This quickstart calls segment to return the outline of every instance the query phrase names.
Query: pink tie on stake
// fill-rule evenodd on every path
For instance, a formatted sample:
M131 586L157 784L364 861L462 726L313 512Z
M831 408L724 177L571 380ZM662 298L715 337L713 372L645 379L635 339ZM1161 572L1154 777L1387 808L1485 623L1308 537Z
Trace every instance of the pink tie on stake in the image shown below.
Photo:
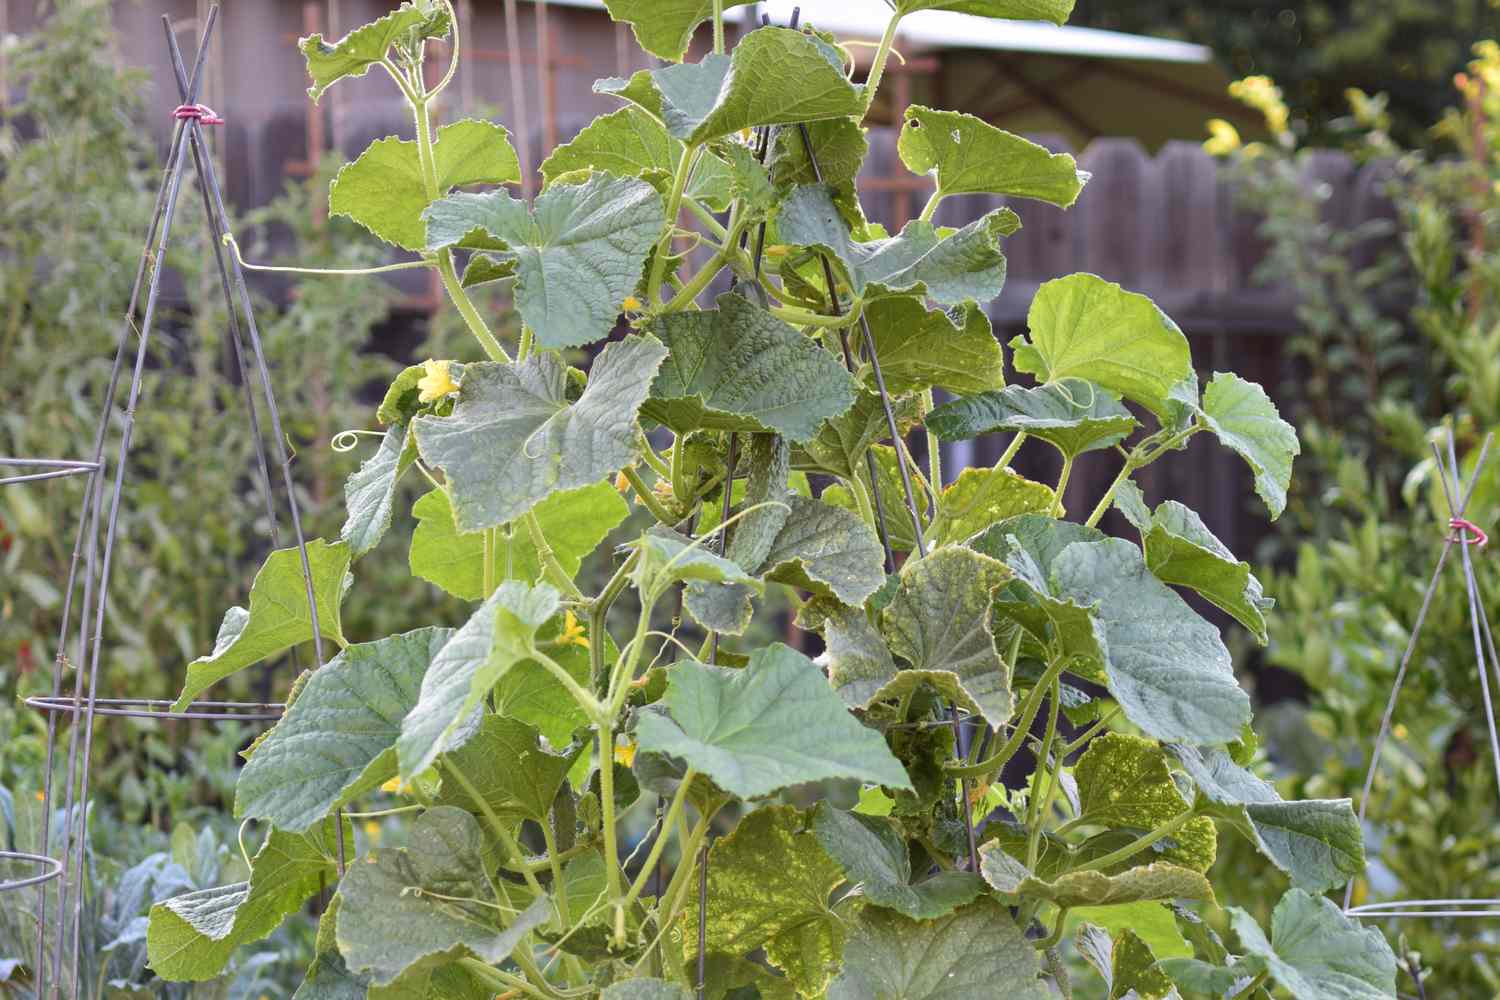
M223 125L225 120L205 104L182 104L173 110L173 119L182 120L192 119L197 121L202 125Z
M1454 517L1449 520L1449 527L1455 534L1451 536L1451 540L1459 544L1474 545L1481 549L1488 545L1488 534L1472 522L1462 517Z

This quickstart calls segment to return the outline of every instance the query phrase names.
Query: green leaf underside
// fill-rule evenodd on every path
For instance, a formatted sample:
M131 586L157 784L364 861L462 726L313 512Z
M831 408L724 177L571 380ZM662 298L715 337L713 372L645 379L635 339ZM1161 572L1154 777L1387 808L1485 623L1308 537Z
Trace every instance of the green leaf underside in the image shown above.
M830 894L844 879L839 865L825 853L814 834L806 830L802 814L792 806L767 806L745 816L731 833L715 842L708 857L707 952L739 956L763 947L771 963L784 971L803 996L820 996L844 949L845 928L830 905ZM684 934L684 955L691 969L697 953L696 934ZM683 926L696 928L698 919L697 894L691 894Z
M453 736L482 703L487 692L518 662L525 659L538 629L558 611L560 596L548 585L532 588L516 581L506 581L481 605L435 657L423 678L418 702L402 722L397 747L400 775L405 782L427 768L441 751L455 747Z
M1033 875L1017 860L997 844L987 844L981 850L981 871L986 881L1000 895L1011 899L1040 898L1064 908L1119 905L1147 901L1185 899L1213 901L1212 887L1201 872L1160 861L1132 868L1115 875L1093 870L1066 872L1049 881Z
M1361 829L1350 799L1283 801L1273 786L1233 762L1223 750L1200 751L1194 748L1175 745L1169 747L1196 785L1202 798L1212 805L1211 811L1235 826L1300 889L1320 893L1340 886L1364 870L1365 858Z
M427 249L456 245L495 252L499 260L516 262L517 274L514 299L523 321L533 329L540 347L559 348L578 346L600 340L613 330L625 298L635 292L644 265L666 222L661 194L643 180L598 174L577 185L554 185L537 197L534 207L502 190L482 194L456 193L433 203L424 210Z
M929 416L925 426L943 441L957 441L997 431L1023 432L1048 442L1069 458L1120 443L1138 424L1114 393L1080 379L1067 379L1038 387L1012 386L963 398L938 406Z
M214 978L223 972L236 948L265 938L327 883L337 879L333 826L328 825L309 836L274 830L254 857L249 881L191 892L152 906L147 933L147 949L152 970L164 979L198 981Z
M1332 901L1293 888L1282 897L1272 914L1272 931L1269 941L1255 920L1242 909L1230 908L1231 924L1246 953L1227 969L1215 968L1195 959L1168 959L1161 963L1170 976L1189 989L1219 988L1266 972L1295 1000L1389 1000L1396 997L1397 959L1379 930L1364 927L1342 914Z
M720 295L717 310L663 315L652 327L670 352L657 377L641 413L681 433L699 429L759 432L773 431L800 443L814 436L824 421L847 411L854 401L854 381L834 354L738 294Z
M444 38L452 26L446 9L439 4L419 0L404 3L396 10L351 32L333 44L326 42L319 33L298 41L313 83L308 92L315 103L327 88L340 79L362 76L385 56L388 49L405 37Z
M1229 373L1216 373L1204 391L1201 418L1221 442L1241 456L1253 471L1256 492L1265 503L1273 519L1284 511L1294 457L1300 453L1300 445L1295 430L1281 418L1277 409L1260 386Z
M641 48L662 59L679 63L686 52L695 30L713 15L713 0L608 0L605 4L613 20L630 24ZM721 7L725 10L750 2L750 0L724 0Z
M595 360L587 387L576 403L566 401L567 369L553 353L540 353L516 365L472 364L467 370L458 402L451 417L418 417L413 424L422 458L448 475L458 530L473 531L514 521L554 493L595 484L635 460L637 435L636 415L666 351L653 337L640 336L607 346Z
M396 485L409 462L403 462L407 428L398 424L387 431L376 454L361 464L360 468L346 480L345 497L348 514L339 538L350 545L352 554L356 558L367 553L377 545L392 522Z
M927 309L918 299L894 296L869 303L865 312L888 391L897 395L937 388L960 395L978 393L1000 388L1005 383L1003 355L999 341L995 337L987 314L970 302L949 312Z
M416 142L391 136L375 141L355 160L342 167L329 188L329 215L348 217L384 241L410 251L421 251L427 244L423 213L431 201L423 176ZM456 187L474 184L499 184L520 181L520 165L503 126L478 120L461 120L439 128L433 148L440 197Z
M183 711L193 699L219 681L248 666L277 655L313 638L312 618L299 549L292 548L273 551L252 581L248 610L234 606L226 612L211 652L189 663L183 689L172 710ZM306 551L315 597L319 631L325 639L342 640L340 604L350 580L348 570L352 556L349 545L317 539L307 542Z
M1150 574L1139 548L1122 539L1070 544L1052 562L1051 571L1057 597L1095 608L1096 631L1105 654L1109 688L1129 719L1150 737L1202 745L1222 744L1236 740L1250 717L1249 697L1236 682L1229 655L1216 628L1199 618L1177 594Z
M937 546L962 541L986 529L994 523L1025 514L1046 514L1051 512L1057 499L1051 488L1023 477L1007 468L966 468L939 496L937 514L931 525L930 542Z
M897 145L903 164L919 175L933 174L940 195L991 194L1038 199L1066 209L1076 201L1089 175L1079 171L1072 156L1064 153L1054 154L1042 146L998 128L974 116L958 112L935 110L917 104L906 107L903 127Z
M1108 733L1092 741L1073 772L1078 783L1080 816L1090 825L1150 831L1187 811L1191 804L1184 799L1170 773L1165 752L1156 743L1125 734ZM1199 871L1206 871L1215 859L1217 836L1213 821L1206 816L1195 817L1171 836L1175 844L1162 853L1165 860Z
M403 719L417 703L422 679L429 665L455 633L451 629L427 628L349 647L322 668L313 672L297 699L256 750L241 773L236 788L236 816L267 820L283 830L303 831L343 803L372 790L396 774L395 747Z
M540 897L520 913L502 923L495 899L484 875L485 837L474 818L460 809L438 806L424 812L411 829L406 849L377 852L350 866L338 889L342 903L337 926L337 943L351 971L368 976L374 984L388 985L410 969L439 964L469 954L491 964L506 959L528 931L544 923L552 913L550 900Z
M1171 585L1188 587L1235 618L1264 646L1268 639L1264 611L1271 606L1249 564L1238 560L1207 527L1197 513L1176 501L1165 501L1153 513L1146 509L1135 484L1125 481L1117 495L1117 507L1133 506L1126 516L1140 530L1148 568L1160 580Z
M983 304L998 296L1005 282L1006 264L999 240L1020 229L1019 218L1010 209L997 209L943 239L933 224L920 221L909 222L897 237L855 242L833 199L830 189L823 185L810 185L797 188L784 202L777 218L778 233L785 244L823 249L837 259L855 295L863 297L875 293L919 292L948 307L970 301Z
M482 532L459 532L447 494L438 488L420 497L411 510L418 523L413 531L409 560L411 573L464 600L475 601L483 599L484 549ZM550 495L532 510L560 565L571 577L577 574L583 561L629 514L629 506L613 485L602 482ZM497 578L536 582L542 575L542 565L528 529L521 525L511 525L508 535L502 532L494 559Z
M901 582L889 606L882 612L882 625L891 651L919 671L941 671L953 673L966 695L991 726L999 727L1009 720L1014 708L1009 667L996 652L990 626L991 593L1011 575L1002 563L968 549L947 546L903 565L900 575Z
M1193 376L1188 343L1181 330L1151 300L1091 274L1079 273L1042 284L1028 312L1029 335L1012 339L1013 363L1018 370L1034 375L1043 383L1055 383L1068 378L1083 378L1141 404L1165 420L1171 411L1171 405L1181 394L1181 385Z
M899 0L896 6L898 12L904 15L925 10L937 10L952 11L980 16L1018 20L1042 20L1061 25L1066 22L1074 7L1074 0Z
M951 914L933 920L917 921L890 911L871 907L861 911L844 952L844 970L828 990L827 1000L955 1000L959 997L1002 996L1010 1000L1046 1000L1052 993L1041 980L1037 954L1005 907L993 900L983 898Z
M823 848L842 868L847 879L870 904L894 910L914 919L929 919L945 915L977 898L984 887L978 876L965 872L944 872L913 885L911 865L904 839L888 821L837 810L824 800L814 814L813 831Z
M788 28L764 27L743 36L730 55L707 54L700 62L640 71L628 80L606 79L595 82L595 91L631 100L661 119L671 136L693 146L756 126L795 123L862 115L864 108L864 90L846 79L840 52L819 38ZM777 87L764 86L767 79L777 80Z
M452 764L465 775L481 797L482 805L462 783L446 780L436 802L441 805L457 806L480 817L493 813L504 819L546 821L557 794L583 747L579 745L567 752L556 753L540 745L538 729L523 722L488 714L475 735L450 754Z
M897 788L911 788L906 773L878 734L855 721L812 661L786 646L775 644L755 652L744 669L719 668L687 661L670 670L665 705L670 713L644 712L636 728L640 749L679 757L727 791L746 799L766 796L786 787L829 778L853 778Z

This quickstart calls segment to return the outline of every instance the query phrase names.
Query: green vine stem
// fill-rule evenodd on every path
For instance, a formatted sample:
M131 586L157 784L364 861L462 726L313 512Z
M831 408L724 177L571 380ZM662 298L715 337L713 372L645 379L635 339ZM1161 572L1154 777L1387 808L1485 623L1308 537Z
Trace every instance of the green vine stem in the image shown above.
M656 247L646 288L648 301L658 305L662 304L661 287L666 268L666 262L671 250L672 241L677 231L676 224L686 186L702 150L701 146L685 145L674 173L672 186L666 204L667 229Z
M872 105L882 79L894 42L902 15L898 11L891 16L881 40L865 83L867 108Z
M677 519L668 512L649 485L644 482L637 471L632 467L627 467L622 470L622 474L634 491L641 502L661 524L669 525L675 523Z
M1052 662L1029 694L1018 717L1008 741L992 756L976 764L971 765L947 764L944 769L951 776L965 778L988 778L1005 766L1023 744L1040 709L1042 700L1052 684L1063 672L1066 659L1058 658Z
M1024 430L1015 434L1006 449L997 462L995 468L1000 469L1008 468L1027 438L1027 434Z
M723 0L713 0L712 18L713 22L713 50L715 54L723 55L725 51L725 31L723 17Z
M526 513L522 518L547 575L560 590L573 599L579 601L585 600L585 596L558 560L539 523L533 510Z
M1049 715L1046 730L1037 755L1027 813L1028 840L1027 869L1034 869L1037 862L1041 835L1056 787L1056 767L1052 762L1052 752L1056 740L1060 709L1060 683L1055 677L1048 686ZM1048 783L1046 792L1042 793L1042 784L1045 779Z
M1156 828L1117 850L1091 860L1070 870L1071 872L1104 870L1127 860L1161 840L1172 835L1197 816L1196 810L1189 809Z
M698 772L689 768L685 773L670 803L653 845L621 905L627 909L637 900L643 891L659 861L669 837L669 832L676 824L682 813L688 792Z

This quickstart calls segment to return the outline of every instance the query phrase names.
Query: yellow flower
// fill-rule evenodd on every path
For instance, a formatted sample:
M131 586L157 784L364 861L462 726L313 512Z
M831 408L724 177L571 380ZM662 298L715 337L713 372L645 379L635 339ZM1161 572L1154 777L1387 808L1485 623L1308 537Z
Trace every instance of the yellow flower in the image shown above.
M1283 99L1282 91L1269 76L1260 75L1243 78L1230 84L1229 94L1246 105L1261 112L1273 134L1281 135L1286 132L1289 124L1289 110Z
M637 750L637 744L633 742L622 746L616 746L614 749L614 757L615 761L629 767L633 766Z
M623 469L617 475L614 481L614 485L617 491L624 493L629 489L629 481Z
M363 828L365 834L372 844L379 844L381 837L381 828L379 824L373 820L369 820L364 823Z
M432 403L447 395L459 391L459 385L451 379L451 361L435 361L429 359L423 363L425 374L417 383L419 391L419 403Z
M565 614L564 628L556 640L558 644L563 645L574 644L586 649L590 648L588 639L585 634L585 628L577 619L573 611L568 609Z
M1211 137L1203 142L1202 147L1210 156L1226 156L1241 147L1241 138L1236 128L1224 119L1211 119L1206 123Z
M1406 740L1408 736L1408 728L1403 724L1398 723L1394 726L1392 731L1398 740Z
M381 792L394 793L400 793L402 786L399 777L393 777L382 784L380 787Z
M629 313L638 312L643 309L643 304L640 299L633 295L627 295L622 303L622 311Z

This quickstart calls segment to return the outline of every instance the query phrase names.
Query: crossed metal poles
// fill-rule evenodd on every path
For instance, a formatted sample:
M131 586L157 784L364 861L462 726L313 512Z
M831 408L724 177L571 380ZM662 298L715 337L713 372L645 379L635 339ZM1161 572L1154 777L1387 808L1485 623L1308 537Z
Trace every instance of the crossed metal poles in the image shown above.
M143 699L98 697L98 679L115 540L150 339L156 319L162 274L189 152L203 202L256 453L258 481L268 517L272 546L280 547L274 488L253 387L251 358L260 383L293 534L300 555L318 667L324 662L317 608L287 445L248 288L238 258L223 251L229 218L203 128L223 121L196 100L219 8L211 6L190 75L186 69L169 19L162 18L182 104L173 111L176 124L101 408L91 460L0 458L0 467L25 470L0 479L0 486L71 476L86 478L66 587L50 695L28 698L27 705L48 717L40 844L45 854L0 853L0 860L34 865L38 871L30 877L0 882L0 892L35 887L37 932L34 974L37 997L77 998L87 869L87 829L93 726L96 716L219 721L275 721L282 705L202 700L177 713L166 702ZM58 755L58 715L72 716L62 795L52 782ZM67 649L81 577L75 661L68 660ZM110 426L118 419L120 430L112 466L106 454ZM131 371L124 411L116 408L127 360ZM61 796L60 830L52 831L54 803ZM63 694L69 669L73 672L71 696ZM61 845L51 852L55 832Z

